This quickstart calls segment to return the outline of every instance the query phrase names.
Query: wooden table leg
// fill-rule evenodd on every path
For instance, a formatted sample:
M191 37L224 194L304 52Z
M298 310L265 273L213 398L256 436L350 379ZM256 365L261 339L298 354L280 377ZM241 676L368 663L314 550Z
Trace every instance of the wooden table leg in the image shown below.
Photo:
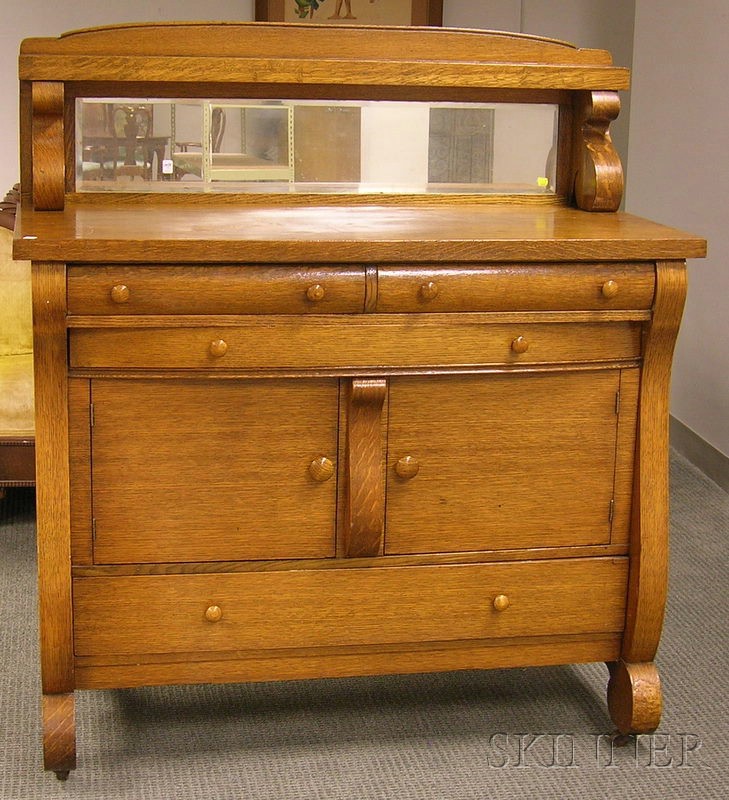
M610 715L621 735L649 733L656 729L660 721L662 709L662 694L660 678L654 663L650 662L640 663L629 663L619 661L607 665L610 671L607 696Z
M69 772L76 767L75 706L74 693L65 693L63 694L44 694L42 707L43 721L43 737L44 765L45 769L54 771L59 779L64 780L68 777Z

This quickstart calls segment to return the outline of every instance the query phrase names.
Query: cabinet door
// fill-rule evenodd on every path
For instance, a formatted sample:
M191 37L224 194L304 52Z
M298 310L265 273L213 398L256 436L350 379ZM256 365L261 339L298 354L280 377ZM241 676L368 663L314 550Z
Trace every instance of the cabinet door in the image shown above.
M190 380L93 380L92 489L95 527L94 558L96 563L165 562L327 557L334 556L338 393L337 380L194 381ZM330 461L312 464L322 457Z
M480 376L394 377L390 382L385 553L400 554L601 544L609 542L616 450L618 370L593 372Z

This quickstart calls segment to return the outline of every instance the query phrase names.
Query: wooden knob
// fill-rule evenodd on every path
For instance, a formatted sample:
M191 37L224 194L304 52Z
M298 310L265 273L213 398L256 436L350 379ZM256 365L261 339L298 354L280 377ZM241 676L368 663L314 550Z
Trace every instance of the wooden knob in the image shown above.
M310 475L317 481L322 482L329 480L334 474L335 469L333 461L324 456L320 456L312 461L309 466Z
M210 605L206 610L204 614L205 619L210 622L217 622L223 617L223 612L221 608L217 605Z
M616 281L613 280L609 280L603 284L601 291L603 296L607 299L611 299L616 296L619 290L619 287Z
M397 461L395 465L396 474L403 479L410 479L414 477L418 474L420 467L419 462L413 456L405 456Z
M529 349L529 343L523 336L519 336L512 341L511 346L512 351L518 354L523 354Z
M112 301L118 304L123 304L128 302L130 297L130 292L129 287L123 284L119 284L112 287L110 295Z
M501 612L506 610L510 606L510 602L509 597L503 594L499 594L494 598L493 602L493 606L496 611Z
M325 289L322 285L318 284L313 285L308 287L306 291L306 295L308 299L313 302L318 302L324 299L326 293Z
M439 293L439 288L437 284L433 281L429 281L420 287L420 295L422 299L427 300L432 300L436 298Z
M209 352L211 356L215 358L219 358L225 355L228 349L227 343L221 339L211 341L209 348Z

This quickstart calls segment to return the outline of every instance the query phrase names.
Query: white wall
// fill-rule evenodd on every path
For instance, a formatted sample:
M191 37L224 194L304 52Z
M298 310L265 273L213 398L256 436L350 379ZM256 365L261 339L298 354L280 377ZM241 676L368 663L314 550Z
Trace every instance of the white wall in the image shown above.
M506 31L521 31L521 12L522 0L448 0L444 0L443 15L443 26L450 27L473 28Z
M709 242L709 259L689 264L689 294L673 372L672 414L724 455L729 455L729 102L729 4L724 0L670 0L660 3L636 0L634 75L631 108L630 170L627 188L627 209L705 236Z
M612 54L614 64L631 68L633 53L633 28L635 0L522 0L522 32L566 40L584 48L606 49ZM628 167L628 135L630 120L629 93L621 92L622 109L618 118L611 126L611 136L627 173Z
M631 68L633 43L633 27L635 0L488 0L444 0L444 26L468 27L520 32L568 41L580 47L605 49L612 53L614 64ZM619 117L611 127L612 138L627 171L629 115L628 93L622 92L621 97L623 108Z
M20 0L20 2L3 2L2 21L0 28L0 75L4 76L0 84L0 198L19 178L17 58L21 40L28 37L56 36L66 31L86 27L128 22L174 20L214 19L219 20L252 20L254 0L172 0L158 0L153 3L148 0L104 1L49 2L49 0Z

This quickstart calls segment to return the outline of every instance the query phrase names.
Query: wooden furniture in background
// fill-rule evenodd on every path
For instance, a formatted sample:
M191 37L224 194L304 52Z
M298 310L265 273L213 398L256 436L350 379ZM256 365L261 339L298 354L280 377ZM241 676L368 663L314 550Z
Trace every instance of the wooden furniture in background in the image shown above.
M30 264L12 261L12 245L17 205L21 196L17 184L0 203L0 501L8 487L32 486L35 482L33 399L32 323L30 301Z
M704 241L619 212L622 171L607 130L628 77L605 53L532 37L447 30L324 28L307 26L181 24L100 29L23 42L20 59L24 198L14 253L33 260L38 464L38 532L45 765L64 778L75 763L73 690L190 682L263 680L605 661L610 664L609 710L621 733L653 731L660 719L660 684L653 660L662 627L667 569L667 400L671 358L685 293L684 258L704 255ZM75 99L91 88L96 96L201 96L552 103L560 109L554 194L526 195L76 194L72 150Z

